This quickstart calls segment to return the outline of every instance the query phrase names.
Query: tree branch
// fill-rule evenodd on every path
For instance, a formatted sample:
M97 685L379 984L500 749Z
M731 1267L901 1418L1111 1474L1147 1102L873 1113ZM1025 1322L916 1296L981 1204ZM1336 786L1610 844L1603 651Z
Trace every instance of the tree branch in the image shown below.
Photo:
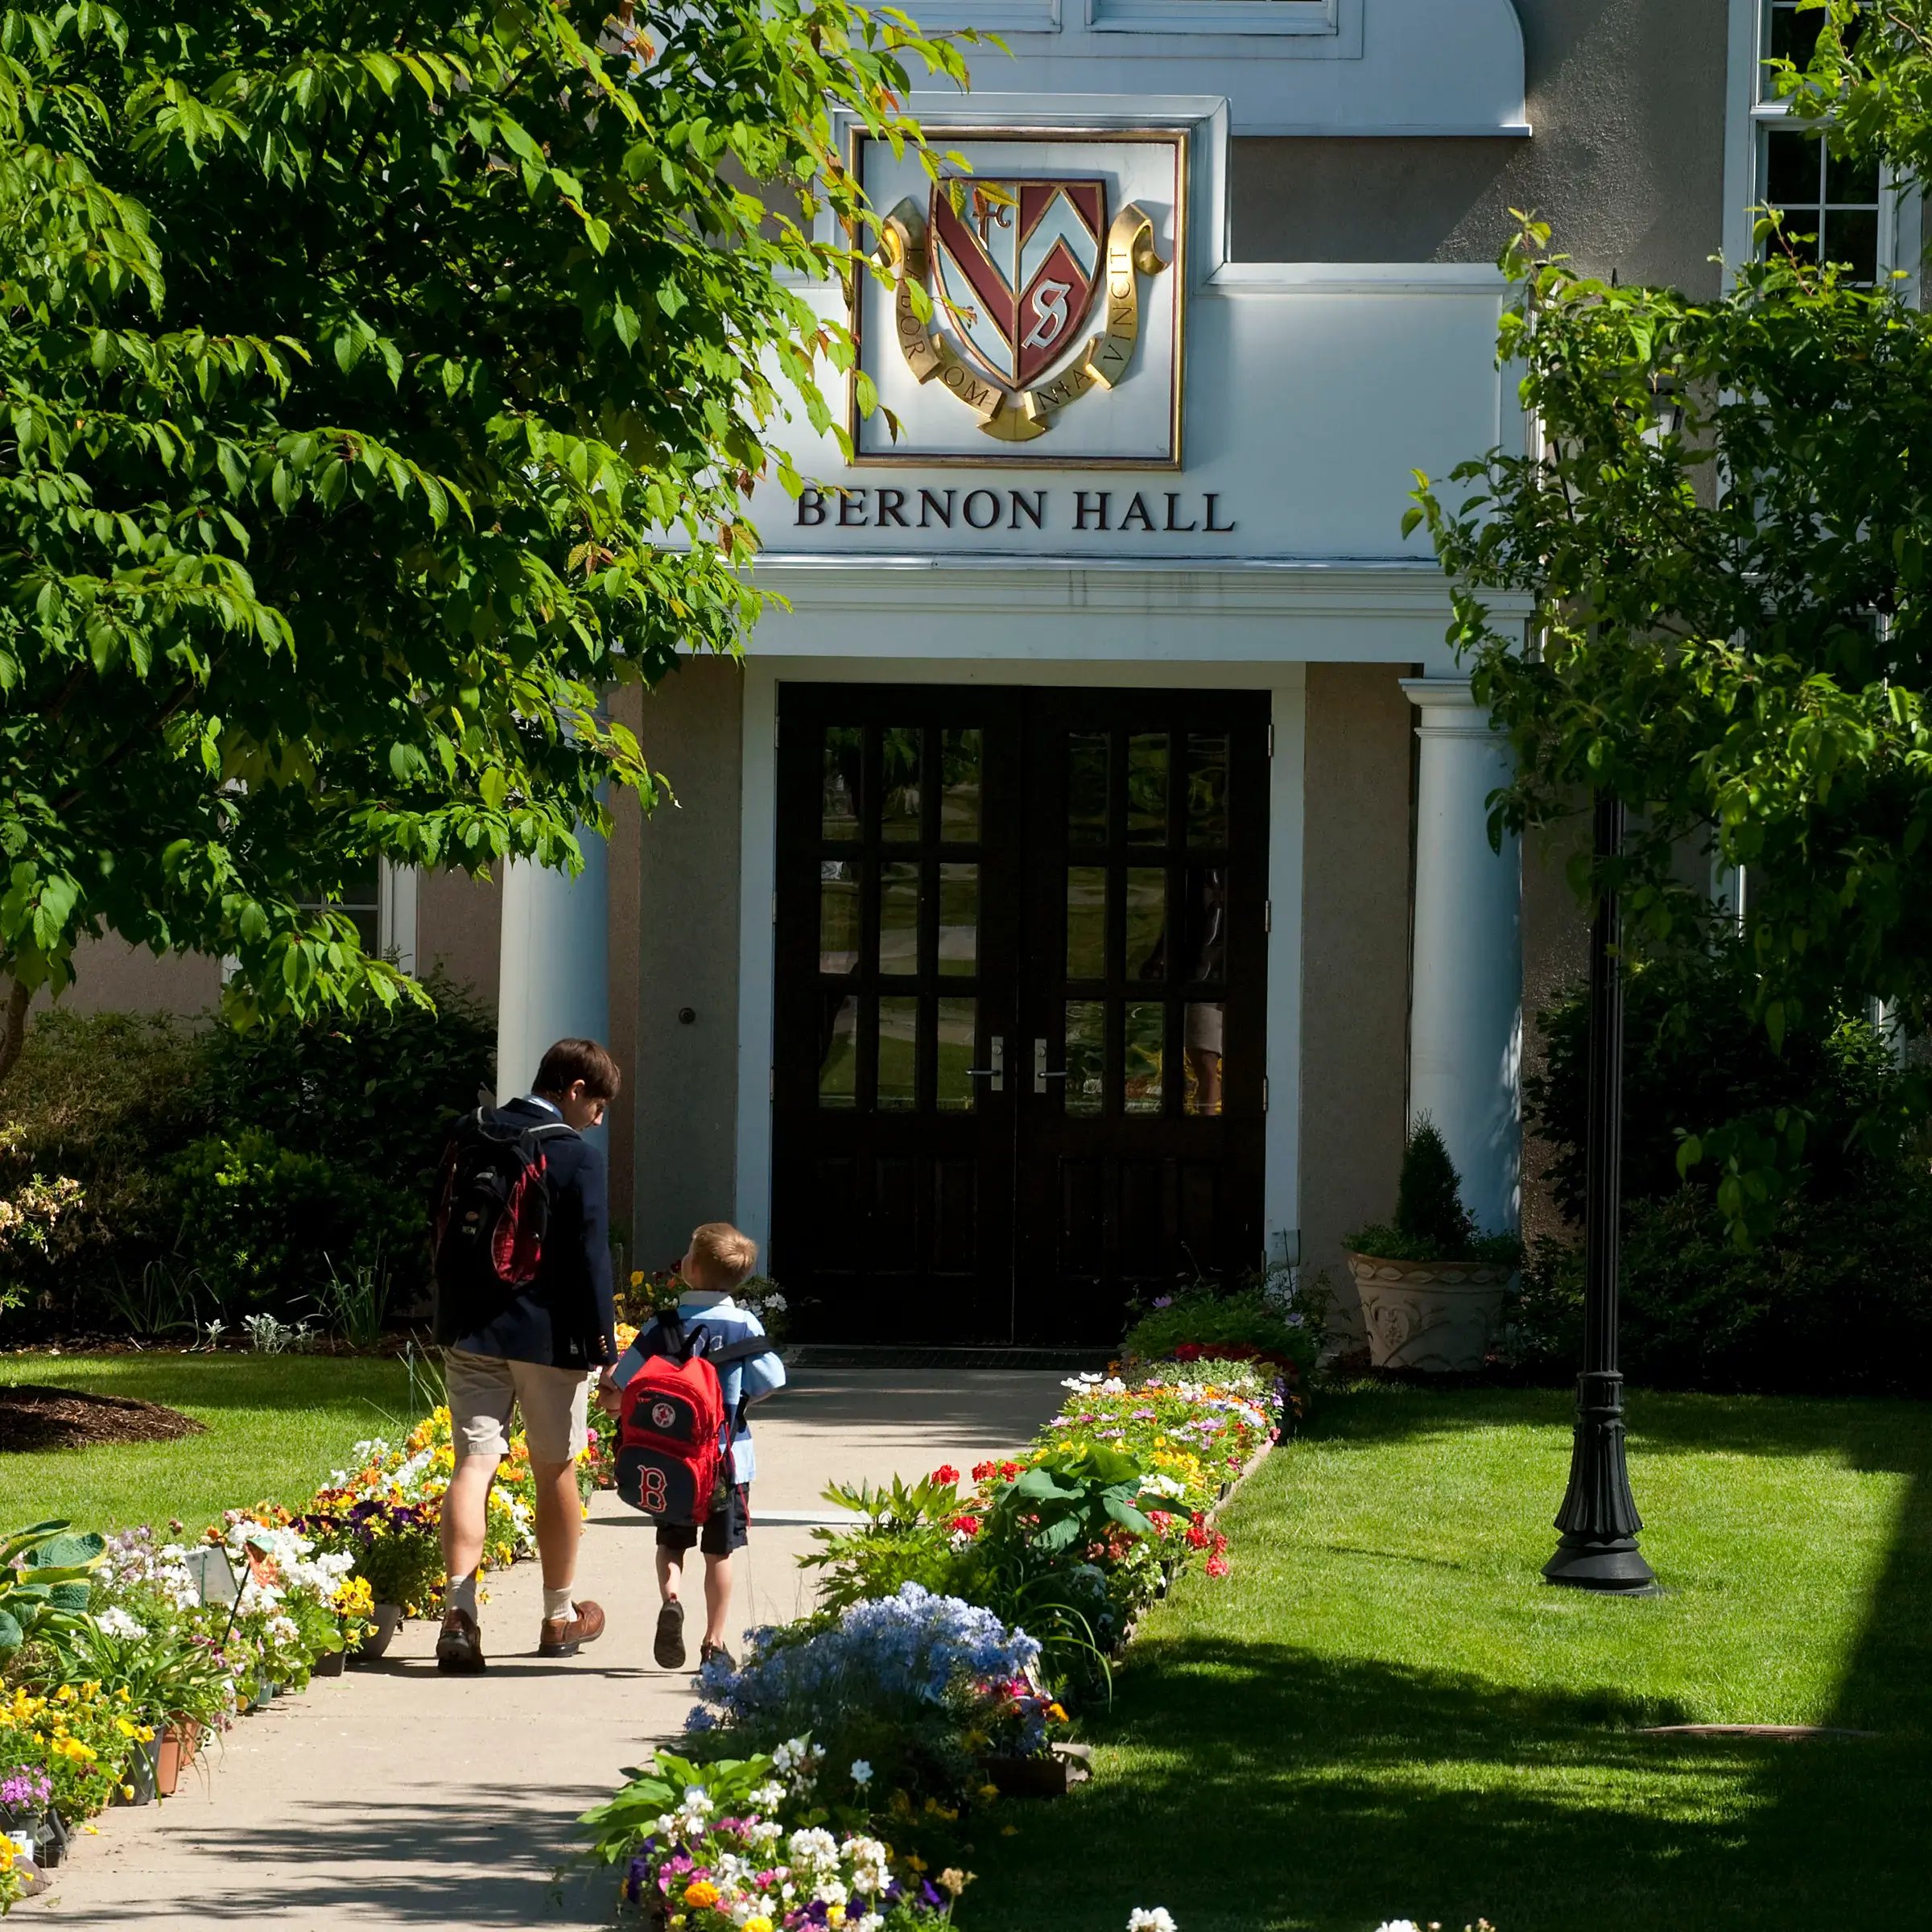
M21 980L10 980L4 1008L0 1009L0 1083L3 1083L19 1060L23 1047L27 1017L31 998L31 990Z

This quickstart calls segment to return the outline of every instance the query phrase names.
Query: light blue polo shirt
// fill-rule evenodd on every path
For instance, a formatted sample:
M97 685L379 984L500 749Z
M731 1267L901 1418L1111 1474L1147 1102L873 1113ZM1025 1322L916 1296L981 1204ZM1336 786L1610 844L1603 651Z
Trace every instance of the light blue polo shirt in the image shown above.
M782 1360L774 1350L726 1365L718 1372L726 1419L720 1447L729 1451L733 1483L749 1484L755 1477L755 1455L748 1419L727 1443L724 1439L741 1402L753 1403L784 1387L787 1380ZM726 1297L714 1301L708 1298L688 1298L679 1305L679 1317L687 1331L700 1325L709 1331L715 1346L728 1346L766 1334L759 1319ZM647 1358L634 1340L616 1367L613 1377L620 1389L628 1385Z

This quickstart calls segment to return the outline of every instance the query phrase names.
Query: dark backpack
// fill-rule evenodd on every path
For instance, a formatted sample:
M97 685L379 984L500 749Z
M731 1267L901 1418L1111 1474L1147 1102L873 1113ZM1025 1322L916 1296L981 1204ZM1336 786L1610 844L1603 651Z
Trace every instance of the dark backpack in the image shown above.
M514 1124L480 1108L459 1124L445 1150L439 1178L432 1229L436 1341L447 1346L489 1323L538 1278L550 1215L545 1142L560 1137L576 1137L575 1130L561 1121Z

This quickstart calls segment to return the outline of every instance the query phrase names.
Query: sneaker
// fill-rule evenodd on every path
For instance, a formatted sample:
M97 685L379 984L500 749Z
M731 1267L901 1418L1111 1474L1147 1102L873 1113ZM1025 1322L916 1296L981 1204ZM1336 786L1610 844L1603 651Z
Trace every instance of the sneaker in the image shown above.
M725 1670L735 1672L737 1666L734 1659L724 1645L705 1641L700 1645L700 1669L715 1662L721 1665Z
M654 1645L654 1658L661 1669L676 1670L683 1666L687 1655L683 1633L684 1611L680 1601L668 1599L661 1606Z
M570 1618L547 1618L541 1623L538 1655L545 1658L574 1656L582 1645L596 1641L603 1633L605 1624L605 1613L596 1603L584 1600L573 1604L574 1616Z
M477 1674L485 1669L485 1660L481 1645L479 1628L476 1618L465 1610L453 1608L446 1612L435 1649L438 1670L455 1674Z

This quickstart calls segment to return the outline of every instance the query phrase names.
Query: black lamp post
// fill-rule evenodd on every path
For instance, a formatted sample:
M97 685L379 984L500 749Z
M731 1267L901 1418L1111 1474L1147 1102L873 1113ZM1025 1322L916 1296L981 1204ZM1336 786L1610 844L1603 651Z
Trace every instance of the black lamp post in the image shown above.
M1600 898L1593 923L1590 962L1587 1131L1585 1331L1569 1484L1554 1525L1563 1534L1543 1573L1550 1583L1621 1594L1653 1593L1659 1586L1635 1538L1642 1525L1631 1492L1625 1459L1622 1377L1617 1368L1617 1302L1620 1245L1623 1052L1623 1001L1620 964L1620 906L1616 894L1605 891ZM1594 844L1599 864L1621 852L1624 819L1620 799L1600 790L1594 804Z

